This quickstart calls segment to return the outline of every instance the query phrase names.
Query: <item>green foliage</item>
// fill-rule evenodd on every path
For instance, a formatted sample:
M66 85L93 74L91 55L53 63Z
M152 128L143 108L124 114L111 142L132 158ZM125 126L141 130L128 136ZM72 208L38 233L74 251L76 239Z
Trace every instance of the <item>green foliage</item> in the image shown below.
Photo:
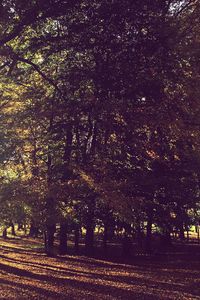
M0 154L1 172L3 177L2 190L2 220L35 219L44 228L46 223L56 223L64 219L85 226L90 216L93 223L103 222L108 208L108 219L113 220L113 215L117 213L120 220L129 223L147 222L150 214L155 224L172 229L179 222L188 223L188 213L192 210L197 210L199 202L199 131L196 125L199 114L199 77L198 58L199 30L196 25L199 21L199 3L188 1L109 1L26 1L22 6L22 1L2 1L0 28L7 28L0 34L0 75L1 81ZM21 198L16 195L16 189L23 191Z

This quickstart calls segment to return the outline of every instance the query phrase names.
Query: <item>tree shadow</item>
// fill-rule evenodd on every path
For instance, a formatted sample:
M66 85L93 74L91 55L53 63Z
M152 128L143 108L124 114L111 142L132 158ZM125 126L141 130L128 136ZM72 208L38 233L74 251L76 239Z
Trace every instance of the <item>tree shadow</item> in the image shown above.
M82 256L73 256L67 255L54 258L49 258L38 252L33 253L20 248L20 243L18 248L14 249L7 244L6 255L0 253L0 283L7 284L12 288L12 281L7 278L13 278L17 288L25 289L29 292L43 295L41 299L79 299L79 297L84 299L170 299L170 295L175 299L196 299L200 295L199 278L200 262L195 260L191 261L171 261L163 263L163 261L138 260L129 264L122 264L99 259ZM46 285L58 291L54 295L52 291L46 289ZM22 283L15 282L16 277L21 279ZM27 280L33 283L27 285ZM6 280L3 274L7 275ZM84 298L84 293L88 296ZM23 283L25 279L26 283Z
M43 266L39 266L41 274L0 263L0 269L7 274L19 276L22 278L27 278L31 280L41 281L39 282L54 284L58 286L69 286L75 290L79 291L80 290L88 291L94 293L98 292L98 294L107 295L117 296L124 297L121 299L133 299L130 297L140 297L137 299L143 299L144 295L146 299L163 299L156 295L157 290L160 294L160 290L164 291L173 290L173 292L181 292L185 293L192 292L192 295L198 295L197 293L191 290L188 290L187 286L178 286L177 283L173 283L161 282L160 280L150 279L145 278L146 273L142 279L141 275L138 279L134 274L129 273L127 276L102 274L101 272L84 271L82 270L80 271L76 269L65 269L65 271L57 271L52 273L48 275L44 274ZM130 286L134 286L135 288L139 290L143 289L143 292L130 291ZM154 298L152 296L147 289L154 291ZM28 286L28 288L35 291L37 287ZM85 281L86 277L88 278L89 275L89 282ZM57 277L58 274L64 277ZM51 271L45 268L45 269L47 272ZM148 274L151 276L152 272Z

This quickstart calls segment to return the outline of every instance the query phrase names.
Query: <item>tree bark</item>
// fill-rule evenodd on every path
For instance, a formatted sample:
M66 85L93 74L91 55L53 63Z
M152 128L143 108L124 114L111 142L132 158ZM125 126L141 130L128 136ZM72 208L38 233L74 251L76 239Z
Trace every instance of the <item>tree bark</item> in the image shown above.
M2 235L4 239L7 239L7 228L5 227L3 231L3 234Z
M88 210L86 218L86 227L85 244L85 250L87 255L93 255L94 253L94 231L95 227L94 222L94 213L96 204L96 200L94 195L91 195L87 200Z
M136 237L137 243L140 248L142 248L143 234L142 233L141 226L140 222L139 222L136 228Z
M132 241L131 239L132 235L132 231L131 224L125 223L124 224L124 234L122 242L122 253L123 257L130 257L132 254Z
M163 235L161 235L160 241L162 247L163 245L164 249L166 247L170 247L172 243L171 240L171 235L169 230L166 230Z
M189 233L189 229L187 225L187 241L188 243L190 238Z
M75 227L75 233L74 231L75 234L74 239L75 237L74 244L74 248L76 253L79 253L79 243L80 229L78 225Z
M86 226L86 231L85 242L85 246L86 254L89 255L93 255L94 251L94 233L93 222L90 220L88 220Z
M60 234L59 249L60 254L66 254L67 252L67 223L68 222L64 221L60 223Z
M104 223L104 227L103 238L103 248L105 252L107 251L107 247L108 235L108 227L107 223Z
M148 215L147 225L146 234L146 244L145 246L147 253L151 253L152 251L152 229L153 219L151 211Z
M13 236L17 236L16 235L14 224L15 223L11 222L11 233Z
M29 234L30 237L38 237L39 230L37 226L36 226L34 221L32 221L30 225L30 229Z
M23 224L19 222L18 225L17 231L18 230L19 231L23 229Z
M179 237L181 240L185 240L185 237L183 224L182 222L179 227Z
M49 256L54 256L54 237L55 231L56 227L55 229L55 224L51 225L48 225L46 228L46 230L44 234L45 240L45 251L48 257Z

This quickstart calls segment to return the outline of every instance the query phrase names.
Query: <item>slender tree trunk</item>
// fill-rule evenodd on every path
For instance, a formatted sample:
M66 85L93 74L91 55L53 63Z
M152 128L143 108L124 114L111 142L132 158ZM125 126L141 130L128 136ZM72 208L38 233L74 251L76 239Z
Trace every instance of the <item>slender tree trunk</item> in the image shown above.
M11 222L11 233L13 236L17 236L16 235L14 224L15 223Z
M141 225L139 221L136 229L136 235L137 243L140 248L142 248L142 242L143 236L141 228Z
M54 256L54 240L55 228L55 224L51 225L48 225L46 228L46 230L44 234L45 236L45 251L48 256Z
M132 239L131 241L132 234L132 230L131 225L132 224L124 223L124 236L122 242L122 253L123 257L130 257L132 254Z
M161 246L163 246L165 248L171 246L171 235L169 230L167 228L162 236L161 234L161 236L160 240Z
M25 220L24 225L24 234L27 235L27 225Z
M32 221L30 224L30 227L29 236L32 237L34 236L34 226Z
M60 254L66 254L67 252L67 223L68 222L64 221L60 223L60 239L59 250Z
M184 231L183 223L181 223L179 229L179 237L181 240L185 240L185 236Z
M88 220L86 226L86 231L85 242L85 246L86 254L89 255L93 255L94 251L94 235L93 220Z
M94 212L96 204L95 196L93 195L91 195L89 199L88 197L88 210L86 222L86 231L85 242L85 246L86 254L89 255L93 255L94 253L94 231L95 227L94 222Z
M19 231L23 229L23 227L22 222L21 224L19 221L17 230Z
M132 254L132 243L130 237L131 236L128 236L125 232L122 242L122 254L124 258L130 257Z
M171 246L172 242L171 238L171 234L170 231L167 230L166 233L166 242L168 246Z
M103 248L105 252L107 251L107 247L108 235L108 225L105 221L104 225L103 240Z
M3 231L3 234L2 235L4 239L7 239L7 228L5 227Z
M74 248L76 253L79 253L79 242L80 230L79 225L76 225L74 235L75 233L74 238Z
M54 235L56 231L56 225L55 216L56 212L55 201L53 197L51 196L47 196L46 201L46 216L45 241L45 251L48 256L54 256Z
M29 235L31 237L38 237L39 231L38 227L36 226L34 221L32 220L30 224L30 228Z
M148 215L147 225L146 232L146 246L145 244L146 248L145 246L147 252L150 253L151 253L152 249L152 226L153 222L152 213L151 211Z
M187 242L189 242L189 230L187 226Z

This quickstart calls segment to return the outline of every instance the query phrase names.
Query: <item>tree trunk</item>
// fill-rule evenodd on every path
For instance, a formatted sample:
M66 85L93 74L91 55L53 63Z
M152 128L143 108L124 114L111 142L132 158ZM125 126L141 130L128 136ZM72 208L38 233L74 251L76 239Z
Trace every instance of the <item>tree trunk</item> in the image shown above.
M66 254L67 252L67 222L65 221L63 222L61 222L60 225L60 239L59 250L60 254Z
M75 237L74 244L74 248L76 253L79 253L79 243L80 229L78 225L76 225L74 235L75 233L74 239Z
M197 241L199 244L200 240L200 234L199 225L196 225L195 228L195 230L197 234Z
M16 236L15 228L13 222L11 222L11 234L14 236Z
M7 228L5 227L3 231L3 234L2 235L4 239L7 239Z
M162 247L167 248L165 247L170 247L172 243L171 240L171 235L169 230L166 230L162 236L161 234L160 242Z
M189 230L187 226L187 241L188 243L190 238L189 235Z
M137 243L140 248L142 248L143 236L141 228L141 226L140 222L139 222L136 228L136 237Z
M166 231L166 235L165 233L166 238L166 242L167 246L171 246L172 244L171 235L170 231Z
M125 232L122 242L122 254L123 258L126 258L131 256L132 254L132 244L130 236Z
M29 234L30 237L38 237L39 230L37 226L35 226L35 222L33 220L30 225L30 229Z
M123 226L124 230L124 234L122 242L122 253L123 257L130 257L132 254L132 228L131 224L124 222Z
M48 196L46 199L46 213L47 219L46 219L45 238L45 251L48 256L54 256L53 250L54 246L54 235L56 231L55 214L56 214L55 203L54 199L52 196Z
M86 222L86 228L85 245L85 250L87 255L93 255L94 253L94 231L95 227L94 222L94 212L96 204L95 196L93 195L91 195L88 199L88 210Z
M104 228L103 237L103 248L105 252L107 251L107 247L108 233L108 226L105 222L104 224Z
M146 244L145 246L147 253L151 253L152 249L152 226L153 222L152 217L152 213L149 213L147 222L146 235Z
M24 224L24 234L27 235L27 225L25 221Z
M23 227L22 222L21 224L19 221L17 230L19 231L23 229Z
M55 231L56 227L55 229L55 224L51 225L48 225L44 234L45 242L45 251L48 256L54 256L54 237Z
M86 227L85 245L86 254L89 255L93 255L94 251L94 233L93 222L90 220L88 220Z
M179 229L179 237L181 240L185 240L185 236L184 231L183 223L181 223Z

